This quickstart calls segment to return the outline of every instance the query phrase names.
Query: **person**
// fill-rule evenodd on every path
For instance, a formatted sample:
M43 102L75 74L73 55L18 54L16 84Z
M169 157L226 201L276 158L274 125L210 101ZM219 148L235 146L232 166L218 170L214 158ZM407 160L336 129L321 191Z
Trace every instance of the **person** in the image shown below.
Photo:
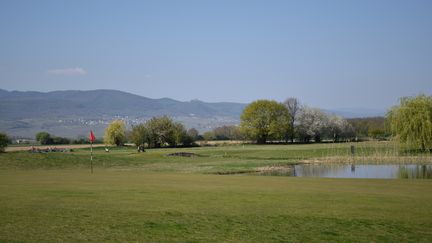
M137 152L145 152L144 146L143 145L139 145L137 150L139 151Z

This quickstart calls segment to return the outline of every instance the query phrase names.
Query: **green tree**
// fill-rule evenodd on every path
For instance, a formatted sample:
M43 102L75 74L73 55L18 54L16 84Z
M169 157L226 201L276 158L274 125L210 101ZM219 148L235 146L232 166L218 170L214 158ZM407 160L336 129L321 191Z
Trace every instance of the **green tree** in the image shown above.
M146 125L143 123L132 127L131 137L131 141L137 146L144 146L148 141L148 131Z
M351 118L346 120L350 123L354 130L357 137L374 137L377 133L377 131L382 131L386 132L382 135L380 135L380 137L384 137L388 135L386 129L386 121L385 117L367 117L363 118Z
M145 123L146 133L147 131L146 141L149 147L154 147L158 148L166 145L171 146L177 146L181 145L186 146L190 145L194 140L188 135L184 125L178 122L174 122L173 120L166 116L161 117L154 117Z
M108 126L105 130L104 139L104 143L114 145L118 146L123 145L126 139L126 126L124 122L120 120L113 120Z
M387 114L387 118L391 127L392 134L402 143L412 148L424 150L428 149L432 151L432 96L419 95L415 97L405 97L400 99L400 105L392 108Z
M48 145L53 144L53 139L49 133L45 132L40 132L36 134L36 142L37 140L40 144L44 145Z
M174 122L173 124L173 128L174 142L173 146L184 145L182 146L187 146L191 145L193 141L191 136L188 135L187 130L186 130L184 125L178 122Z
M7 147L10 142L10 140L6 133L0 133L0 152L4 152L6 147Z
M214 132L215 131L206 131L208 132L204 132L203 136L202 134L204 140L208 141L215 140L216 140L216 136Z
M154 117L152 118L146 122L146 126L148 130L148 140L149 147L154 147L158 148L164 146L165 144L172 145L175 141L173 129L173 122L170 118L166 116L161 116L163 117Z
M290 129L290 115L286 107L282 104L275 101L265 100L258 100L253 102L245 108L241 116L241 129L246 137L257 141L257 143L266 143L267 140L271 139L282 140L289 131Z
M369 130L368 135L370 137L376 139L381 139L385 138L386 134L385 135L385 130L383 129L371 129L373 130Z

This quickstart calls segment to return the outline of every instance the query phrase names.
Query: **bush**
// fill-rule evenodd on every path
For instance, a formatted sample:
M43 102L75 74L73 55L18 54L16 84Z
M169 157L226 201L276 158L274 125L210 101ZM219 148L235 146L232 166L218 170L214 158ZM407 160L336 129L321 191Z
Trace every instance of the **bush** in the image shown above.
M83 137L80 137L71 141L72 144L88 144L90 143L89 140Z
M212 140L216 140L216 136L214 132L213 131L210 131L206 132L202 135L203 139L208 141Z
M46 132L40 132L36 134L36 141L37 141L42 145L48 145L53 144L53 140L50 134Z
M67 138L63 137L59 137L51 136L52 135L46 132L40 132L36 134L36 140L42 145L53 145L70 144L71 142L71 140Z
M71 143L70 139L63 137L53 137L52 140L52 144L60 145L61 144L69 144Z
M10 140L6 133L0 133L0 152L4 152L6 147L7 147L10 142Z
M225 126L227 125L219 127L218 127L214 129L213 130L216 140L236 140L241 139L241 135L240 128L236 126Z

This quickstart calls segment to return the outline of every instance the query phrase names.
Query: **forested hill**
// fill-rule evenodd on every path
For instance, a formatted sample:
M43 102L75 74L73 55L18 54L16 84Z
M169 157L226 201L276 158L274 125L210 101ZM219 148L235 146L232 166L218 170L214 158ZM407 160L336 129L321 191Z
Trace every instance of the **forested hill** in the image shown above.
M10 91L0 90L0 112L2 115L2 119L20 119L42 117L61 117L88 116L92 117L101 115L116 116L148 117L161 115L180 116L188 116L193 115L203 117L225 116L238 118L246 104L224 102L218 103L208 103L196 100L188 102L182 102L167 98L157 99L152 99L120 91L112 90L70 91L56 91L44 93L40 92L30 92Z
M127 120L129 124L137 123L154 116L167 115L186 124L190 127L194 126L201 130L205 130L218 125L238 123L239 117L246 104L225 102L215 103L209 103L196 100L188 102L177 101L170 98L152 99L120 91L112 90L70 91L36 92L7 91L0 89L0 129L13 135L26 136L32 136L36 131L47 130L63 136L74 136L78 134L84 134L86 129L90 128L99 131L112 119L119 118Z

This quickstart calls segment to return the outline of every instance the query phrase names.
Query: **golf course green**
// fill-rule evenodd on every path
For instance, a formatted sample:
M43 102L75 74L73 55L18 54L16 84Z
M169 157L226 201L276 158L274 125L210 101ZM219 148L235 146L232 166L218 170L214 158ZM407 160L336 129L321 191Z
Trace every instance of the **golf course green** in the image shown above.
M169 242L175 241L202 242L271 242L278 241L311 242L322 241L355 242L432 242L432 180L386 179L347 179L303 178L276 176L257 176L240 173L270 166L282 166L307 161L322 160L337 157L350 156L349 144L316 144L312 145L236 145L174 149L152 149L140 154L133 148L111 148L110 152L105 152L103 148L94 149L94 174L90 173L89 149L79 149L72 152L32 153L25 151L4 153L0 155L0 241L48 242L59 241L136 241ZM360 156L388 154L388 146L364 143ZM193 157L167 156L176 152L194 153Z

